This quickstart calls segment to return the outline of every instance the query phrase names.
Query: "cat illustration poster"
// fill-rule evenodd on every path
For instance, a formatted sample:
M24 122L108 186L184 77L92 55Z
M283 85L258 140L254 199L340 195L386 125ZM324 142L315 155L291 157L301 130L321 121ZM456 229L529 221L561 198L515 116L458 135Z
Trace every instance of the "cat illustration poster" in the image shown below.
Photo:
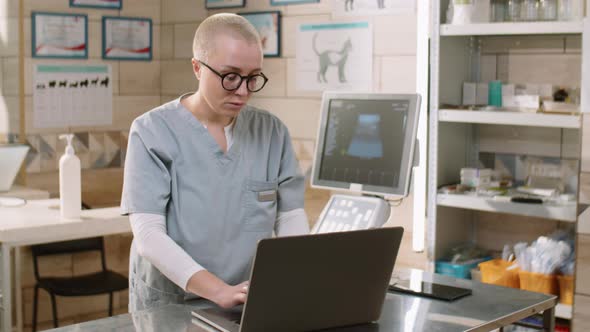
M358 16L394 14L409 13L415 13L416 0L332 0L332 12L334 17L345 16L351 16L358 15Z
M298 90L307 91L341 90L356 91L372 91L372 59L373 53L372 48L372 27L368 21L356 22L301 24L298 28L296 60L296 86Z
M113 92L112 69L110 65L100 64L36 64L34 68L33 97L33 122L34 128L58 128L80 126L91 126L112 125Z

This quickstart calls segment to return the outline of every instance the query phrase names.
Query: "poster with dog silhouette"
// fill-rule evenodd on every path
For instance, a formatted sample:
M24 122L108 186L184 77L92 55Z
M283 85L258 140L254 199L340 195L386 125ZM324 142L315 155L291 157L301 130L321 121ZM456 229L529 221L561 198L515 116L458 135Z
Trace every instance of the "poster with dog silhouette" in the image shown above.
M332 13L334 17L347 16L362 16L381 15L404 14L413 14L415 11L415 0L332 0Z
M359 22L336 22L324 23L302 24L298 27L296 59L296 90L309 91L339 90L356 91L371 91L373 71L372 64L373 49L372 42L372 28L370 23L366 21Z
M112 85L111 66L103 64L91 65L58 65L36 64L34 68L33 105L33 123L35 128L57 128L81 126L91 126L112 125Z

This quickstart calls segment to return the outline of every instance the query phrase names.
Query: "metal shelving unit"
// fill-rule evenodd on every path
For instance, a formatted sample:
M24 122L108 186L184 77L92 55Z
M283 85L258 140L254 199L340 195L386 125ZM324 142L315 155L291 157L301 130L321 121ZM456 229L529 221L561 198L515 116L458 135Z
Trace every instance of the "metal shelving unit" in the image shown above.
M503 40L499 36L514 41L523 37L538 36L537 41L547 37L554 40L556 35L574 36L586 38L583 21L556 22L480 23L476 24L454 25L442 23L448 0L439 0L432 3L433 24L430 54L431 75L429 117L427 236L427 254L431 269L434 270L434 262L443 256L445 251L454 244L474 240L479 217L483 214L511 215L511 220L521 216L532 222L542 221L553 222L576 223L578 218L577 202L560 203L526 204L497 200L493 198L468 194L444 194L439 192L439 187L458 182L460 167L471 167L479 152L491 153L489 141L480 142L482 133L487 135L494 130L521 135L530 135L525 139L507 140L506 145L523 143L535 146L524 155L534 155L547 143L534 141L546 139L542 134L546 132L562 138L557 147L557 158L579 160L579 142L581 137L582 117L577 114L559 114L477 110L461 110L439 107L439 105L461 105L461 84L473 78L472 74L479 61L472 60L478 53L472 49L483 39ZM572 319L573 306L560 304L556 308L556 318ZM582 74L581 87L588 81L588 74ZM485 219L501 221L504 217ZM583 98L582 110L586 102ZM501 151L497 153L512 153Z

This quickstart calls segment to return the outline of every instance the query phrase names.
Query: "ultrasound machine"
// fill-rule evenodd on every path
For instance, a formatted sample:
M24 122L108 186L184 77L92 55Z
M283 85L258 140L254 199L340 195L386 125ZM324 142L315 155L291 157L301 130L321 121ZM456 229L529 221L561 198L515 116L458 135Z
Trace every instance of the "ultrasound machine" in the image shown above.
M312 171L311 183L313 187L345 192L348 194L333 194L312 230L313 234L375 228L381 227L388 219L390 212L389 200L400 200L408 195L412 171L417 153L416 136L420 106L420 95L414 94L359 93L325 92L322 101L320 122Z

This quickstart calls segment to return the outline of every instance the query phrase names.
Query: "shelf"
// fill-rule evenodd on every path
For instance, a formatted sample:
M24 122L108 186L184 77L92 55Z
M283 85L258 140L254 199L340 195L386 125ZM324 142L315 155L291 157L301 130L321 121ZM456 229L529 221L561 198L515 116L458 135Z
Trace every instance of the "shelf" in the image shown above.
M458 110L442 109L438 111L439 121L444 122L476 123L485 124L515 125L520 126L552 127L563 128L572 128L576 129L581 127L581 117L578 115L546 114L540 113L510 112L511 111L480 111Z
M572 316L572 305L568 305L560 303L558 303L555 310L555 317L558 318L566 319L571 320Z
M559 34L581 34L583 31L583 25L582 21L564 22L552 21L554 22L542 22L488 23L478 23L461 25L443 24L440 27L440 36L464 36L487 35L522 35Z
M437 205L464 209L484 211L536 217L571 222L576 222L577 218L576 203L574 202L564 204L556 205L548 203L540 204L517 203L501 201L497 201L490 197L485 197L473 195L451 194L437 194Z

